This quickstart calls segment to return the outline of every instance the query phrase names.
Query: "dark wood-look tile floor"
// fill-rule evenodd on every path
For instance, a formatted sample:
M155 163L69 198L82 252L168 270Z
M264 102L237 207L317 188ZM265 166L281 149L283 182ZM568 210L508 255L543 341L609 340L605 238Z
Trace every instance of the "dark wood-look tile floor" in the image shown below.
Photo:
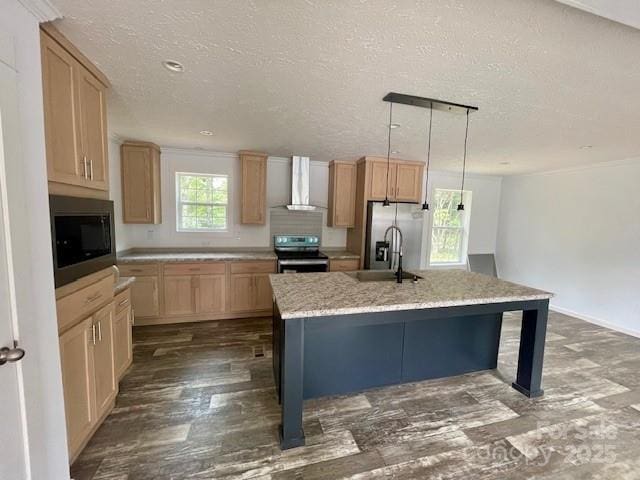
M279 412L271 370L271 326L268 318L135 328L134 337L134 364L122 381L116 407L71 468L74 480L255 479L364 479L387 478L414 479L640 479L640 340L552 312L549 321L544 374L545 396L531 401L509 387L515 375L519 337L519 315L505 315L498 370L450 378L381 388L346 396L305 401L304 426L308 445L283 452L278 448L277 431Z

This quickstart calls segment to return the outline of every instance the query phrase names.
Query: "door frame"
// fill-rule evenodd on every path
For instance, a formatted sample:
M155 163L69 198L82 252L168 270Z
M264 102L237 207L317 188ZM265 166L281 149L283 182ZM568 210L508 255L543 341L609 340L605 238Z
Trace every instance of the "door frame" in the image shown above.
M27 428L25 447L29 454L30 479L47 478L54 480L69 480L69 461L66 442L66 426L59 352L48 206L48 193L44 133L41 60L40 55L39 22L45 19L35 15L26 0L9 0L0 12L0 62L15 72L17 111L4 124L11 124L8 143L10 150L5 157L6 193L6 207L5 222L11 237L11 260L14 272L15 310L18 340L26 355L20 363L24 396L24 414Z

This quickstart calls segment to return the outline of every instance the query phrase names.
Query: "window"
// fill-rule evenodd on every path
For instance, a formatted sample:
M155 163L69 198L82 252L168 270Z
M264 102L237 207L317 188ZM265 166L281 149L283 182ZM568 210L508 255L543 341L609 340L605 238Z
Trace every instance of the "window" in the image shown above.
M177 221L177 231L207 232L226 231L228 223L228 177L224 175L218 175L187 173L176 173Z
M430 264L461 264L466 262L469 216L471 205L471 192L464 191L464 200L465 210L458 212L457 207L460 202L460 191L453 190L435 189L434 203L430 257Z

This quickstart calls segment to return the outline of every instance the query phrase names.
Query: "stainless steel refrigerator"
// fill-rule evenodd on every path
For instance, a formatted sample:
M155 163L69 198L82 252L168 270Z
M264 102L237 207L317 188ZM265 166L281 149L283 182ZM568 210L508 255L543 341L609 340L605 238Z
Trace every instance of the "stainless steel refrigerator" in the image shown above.
M412 203L392 203L386 207L380 202L369 201L367 208L367 218L365 264L365 269L397 269L400 246L399 234L394 230L389 231L386 243L384 237L388 227L395 224L401 230L403 239L402 245L403 261L403 270L422 269L426 262L426 254L425 233L428 229L427 222L427 211L422 210L421 205Z

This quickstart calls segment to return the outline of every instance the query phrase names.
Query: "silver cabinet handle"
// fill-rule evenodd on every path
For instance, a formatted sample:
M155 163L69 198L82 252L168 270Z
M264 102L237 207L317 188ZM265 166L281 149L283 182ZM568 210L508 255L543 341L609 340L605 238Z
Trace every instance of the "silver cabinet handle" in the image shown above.
M99 321L97 325L98 327L98 341L101 342L102 340L102 336L101 321Z
M86 180L88 178L87 159L86 155L83 155L83 175Z
M93 161L94 160L89 160L90 172L90 179L93 180L94 178Z
M4 365L5 363L9 362L13 363L21 360L25 355L25 351L18 347L18 343L14 341L14 347L10 348L6 347L0 348L0 365Z
M95 347L96 344L96 323L92 324L92 342Z
M126 305L129 301L129 299L125 299L121 301L120 301L118 305L121 306L122 306Z

